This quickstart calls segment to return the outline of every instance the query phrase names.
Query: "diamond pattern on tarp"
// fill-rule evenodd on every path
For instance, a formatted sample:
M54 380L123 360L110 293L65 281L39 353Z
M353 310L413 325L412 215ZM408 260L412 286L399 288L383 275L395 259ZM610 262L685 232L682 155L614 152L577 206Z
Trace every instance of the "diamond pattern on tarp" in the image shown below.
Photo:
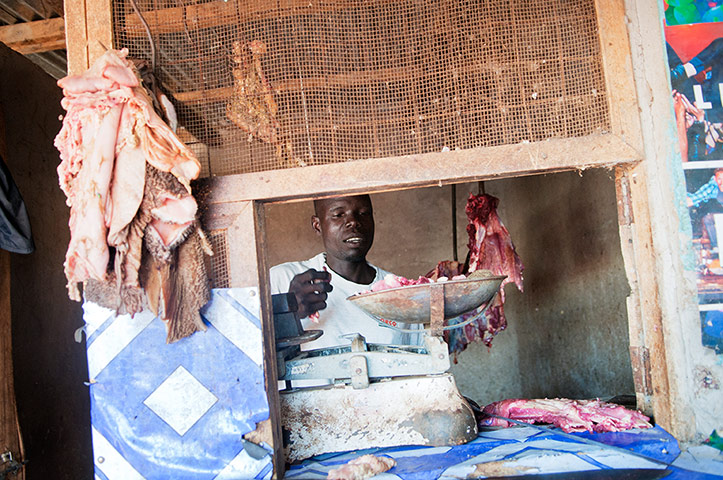
M184 435L216 402L218 398L206 388L182 366L179 366L143 403L167 423L180 435ZM185 400L179 403L180 398Z
M211 301L200 311L209 329L169 345L165 343L165 323L145 311L132 318L127 315L115 316L112 311L89 303L84 304L84 319L88 328L88 362L93 365L90 392L96 477L103 480L152 479L190 479L270 478L272 472L271 449L263 459L253 459L243 450L242 436L255 429L257 423L267 419L269 414L264 382L258 293L256 288L213 289Z

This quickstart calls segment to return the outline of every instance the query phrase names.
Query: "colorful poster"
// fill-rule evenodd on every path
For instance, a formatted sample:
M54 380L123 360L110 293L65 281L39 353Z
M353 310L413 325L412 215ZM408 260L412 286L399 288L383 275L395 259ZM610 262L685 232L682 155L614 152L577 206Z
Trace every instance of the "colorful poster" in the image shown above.
M697 264L697 283L703 345L723 353L723 115L723 1L669 0L665 4L665 36L677 130L686 182L687 200L692 226L694 251Z

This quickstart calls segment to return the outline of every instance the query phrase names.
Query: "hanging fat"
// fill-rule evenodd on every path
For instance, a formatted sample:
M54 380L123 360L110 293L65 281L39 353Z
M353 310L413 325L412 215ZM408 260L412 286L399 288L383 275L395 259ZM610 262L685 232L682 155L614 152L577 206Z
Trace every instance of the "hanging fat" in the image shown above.
M173 174L188 194L191 180L197 177L200 171L200 164L191 150L183 144L154 110L152 99L140 84L137 71L127 58L128 50L107 50L83 75L69 76L57 81L65 94L61 104L67 110L61 130L54 140L62 160L58 168L60 186L66 195L70 213L71 238L64 267L68 283L69 296L75 300L81 300L77 284L93 278L104 282L110 257L109 246L121 253L116 258L116 270L135 249L125 241L130 232L129 222L133 219L140 195L144 190L139 160L141 156L159 170ZM128 171L123 167L114 165L119 161L130 164ZM127 280L118 275L120 283L127 284Z

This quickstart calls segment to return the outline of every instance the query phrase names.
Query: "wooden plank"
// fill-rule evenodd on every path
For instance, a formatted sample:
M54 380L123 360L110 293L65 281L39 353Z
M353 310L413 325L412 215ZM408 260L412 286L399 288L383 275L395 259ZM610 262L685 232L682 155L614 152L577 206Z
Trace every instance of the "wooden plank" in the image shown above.
M283 450L282 426L280 400L278 390L278 374L272 304L271 299L270 282L268 272L269 268L266 256L267 247L266 242L264 205L259 202L253 202L254 226L256 237L256 268L261 302L262 325L264 345L264 367L266 388L269 406L274 452L273 461L274 469L273 478L279 479L284 477L286 460Z
M88 58L89 66L108 49L114 48L113 33L112 0L86 0L87 18Z
M85 0L64 0L64 6L65 14L64 14L68 71L68 75L79 74L88 69L89 65L88 61L86 17L86 9Z
M632 365L642 369L634 373L636 384L638 407L649 415L654 415L655 422L668 430L672 426L672 412L662 320L662 312L660 306L656 278L655 253L653 248L652 233L647 202L646 164L642 162L634 166L616 168L616 186L619 211L621 250L631 291L627 300L629 332L631 355L635 356L640 351L647 351L650 357L647 365L650 370L646 371L645 363L638 358L632 358ZM651 391L646 390L646 383L650 384Z
M10 451L14 460L20 462L24 459L20 437L13 377L11 321L10 288L11 275L10 268L10 254L6 251L0 249L0 454ZM25 479L24 467L12 478ZM7 467L0 462L0 467Z
M14 386L12 351L12 321L11 298L11 260L10 253L0 248L0 455L9 451L17 462L21 462L25 459L20 431ZM5 120L0 107L0 156L6 159L7 151ZM25 470L23 467L13 478L20 480L25 480ZM0 460L0 468L6 467Z
M19 53L24 54L35 53L65 49L65 22L63 18L52 18L54 19L44 20L5 26L0 27L0 41Z
M65 0L64 6L65 10L65 25L68 66L68 74L79 74L87 70L92 63L109 48L113 48L112 4L111 0Z
M277 18L290 15L313 14L336 11L358 7L358 3L345 0L319 4L305 0L287 0L279 3L260 0L253 0L241 2L243 6L238 7L236 2L226 2L221 0L213 2L161 9L142 13L151 30L155 34L189 31L234 23L240 23L253 19L258 20L272 18ZM140 19L137 14L131 13L126 17L125 30L126 35L130 37L142 37L147 35ZM179 19L186 19L180 23Z
M612 132L618 136L638 151L643 152L643 140L634 81L631 50L628 36L624 0L595 0L598 22L598 33L603 61L606 89L611 120Z
M206 201L212 203L258 200L280 201L348 193L385 191L397 189L476 181L489 179L599 167L607 167L640 160L640 154L615 136L602 134L570 139L552 139L541 142L478 148L466 150L354 161L334 164L215 177L202 181L210 185L210 193Z
M63 15L63 0L19 0L19 2L28 6L42 17L47 18L55 14L59 16Z

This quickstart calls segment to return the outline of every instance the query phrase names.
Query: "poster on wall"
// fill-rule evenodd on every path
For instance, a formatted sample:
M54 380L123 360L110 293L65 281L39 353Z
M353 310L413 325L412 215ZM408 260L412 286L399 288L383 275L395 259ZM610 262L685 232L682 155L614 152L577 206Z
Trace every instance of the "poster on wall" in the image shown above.
M687 195L686 199L692 224L693 242L697 271L697 283L703 345L723 354L723 1L669 0L664 2L665 14L664 24L667 55L681 160L685 174Z

